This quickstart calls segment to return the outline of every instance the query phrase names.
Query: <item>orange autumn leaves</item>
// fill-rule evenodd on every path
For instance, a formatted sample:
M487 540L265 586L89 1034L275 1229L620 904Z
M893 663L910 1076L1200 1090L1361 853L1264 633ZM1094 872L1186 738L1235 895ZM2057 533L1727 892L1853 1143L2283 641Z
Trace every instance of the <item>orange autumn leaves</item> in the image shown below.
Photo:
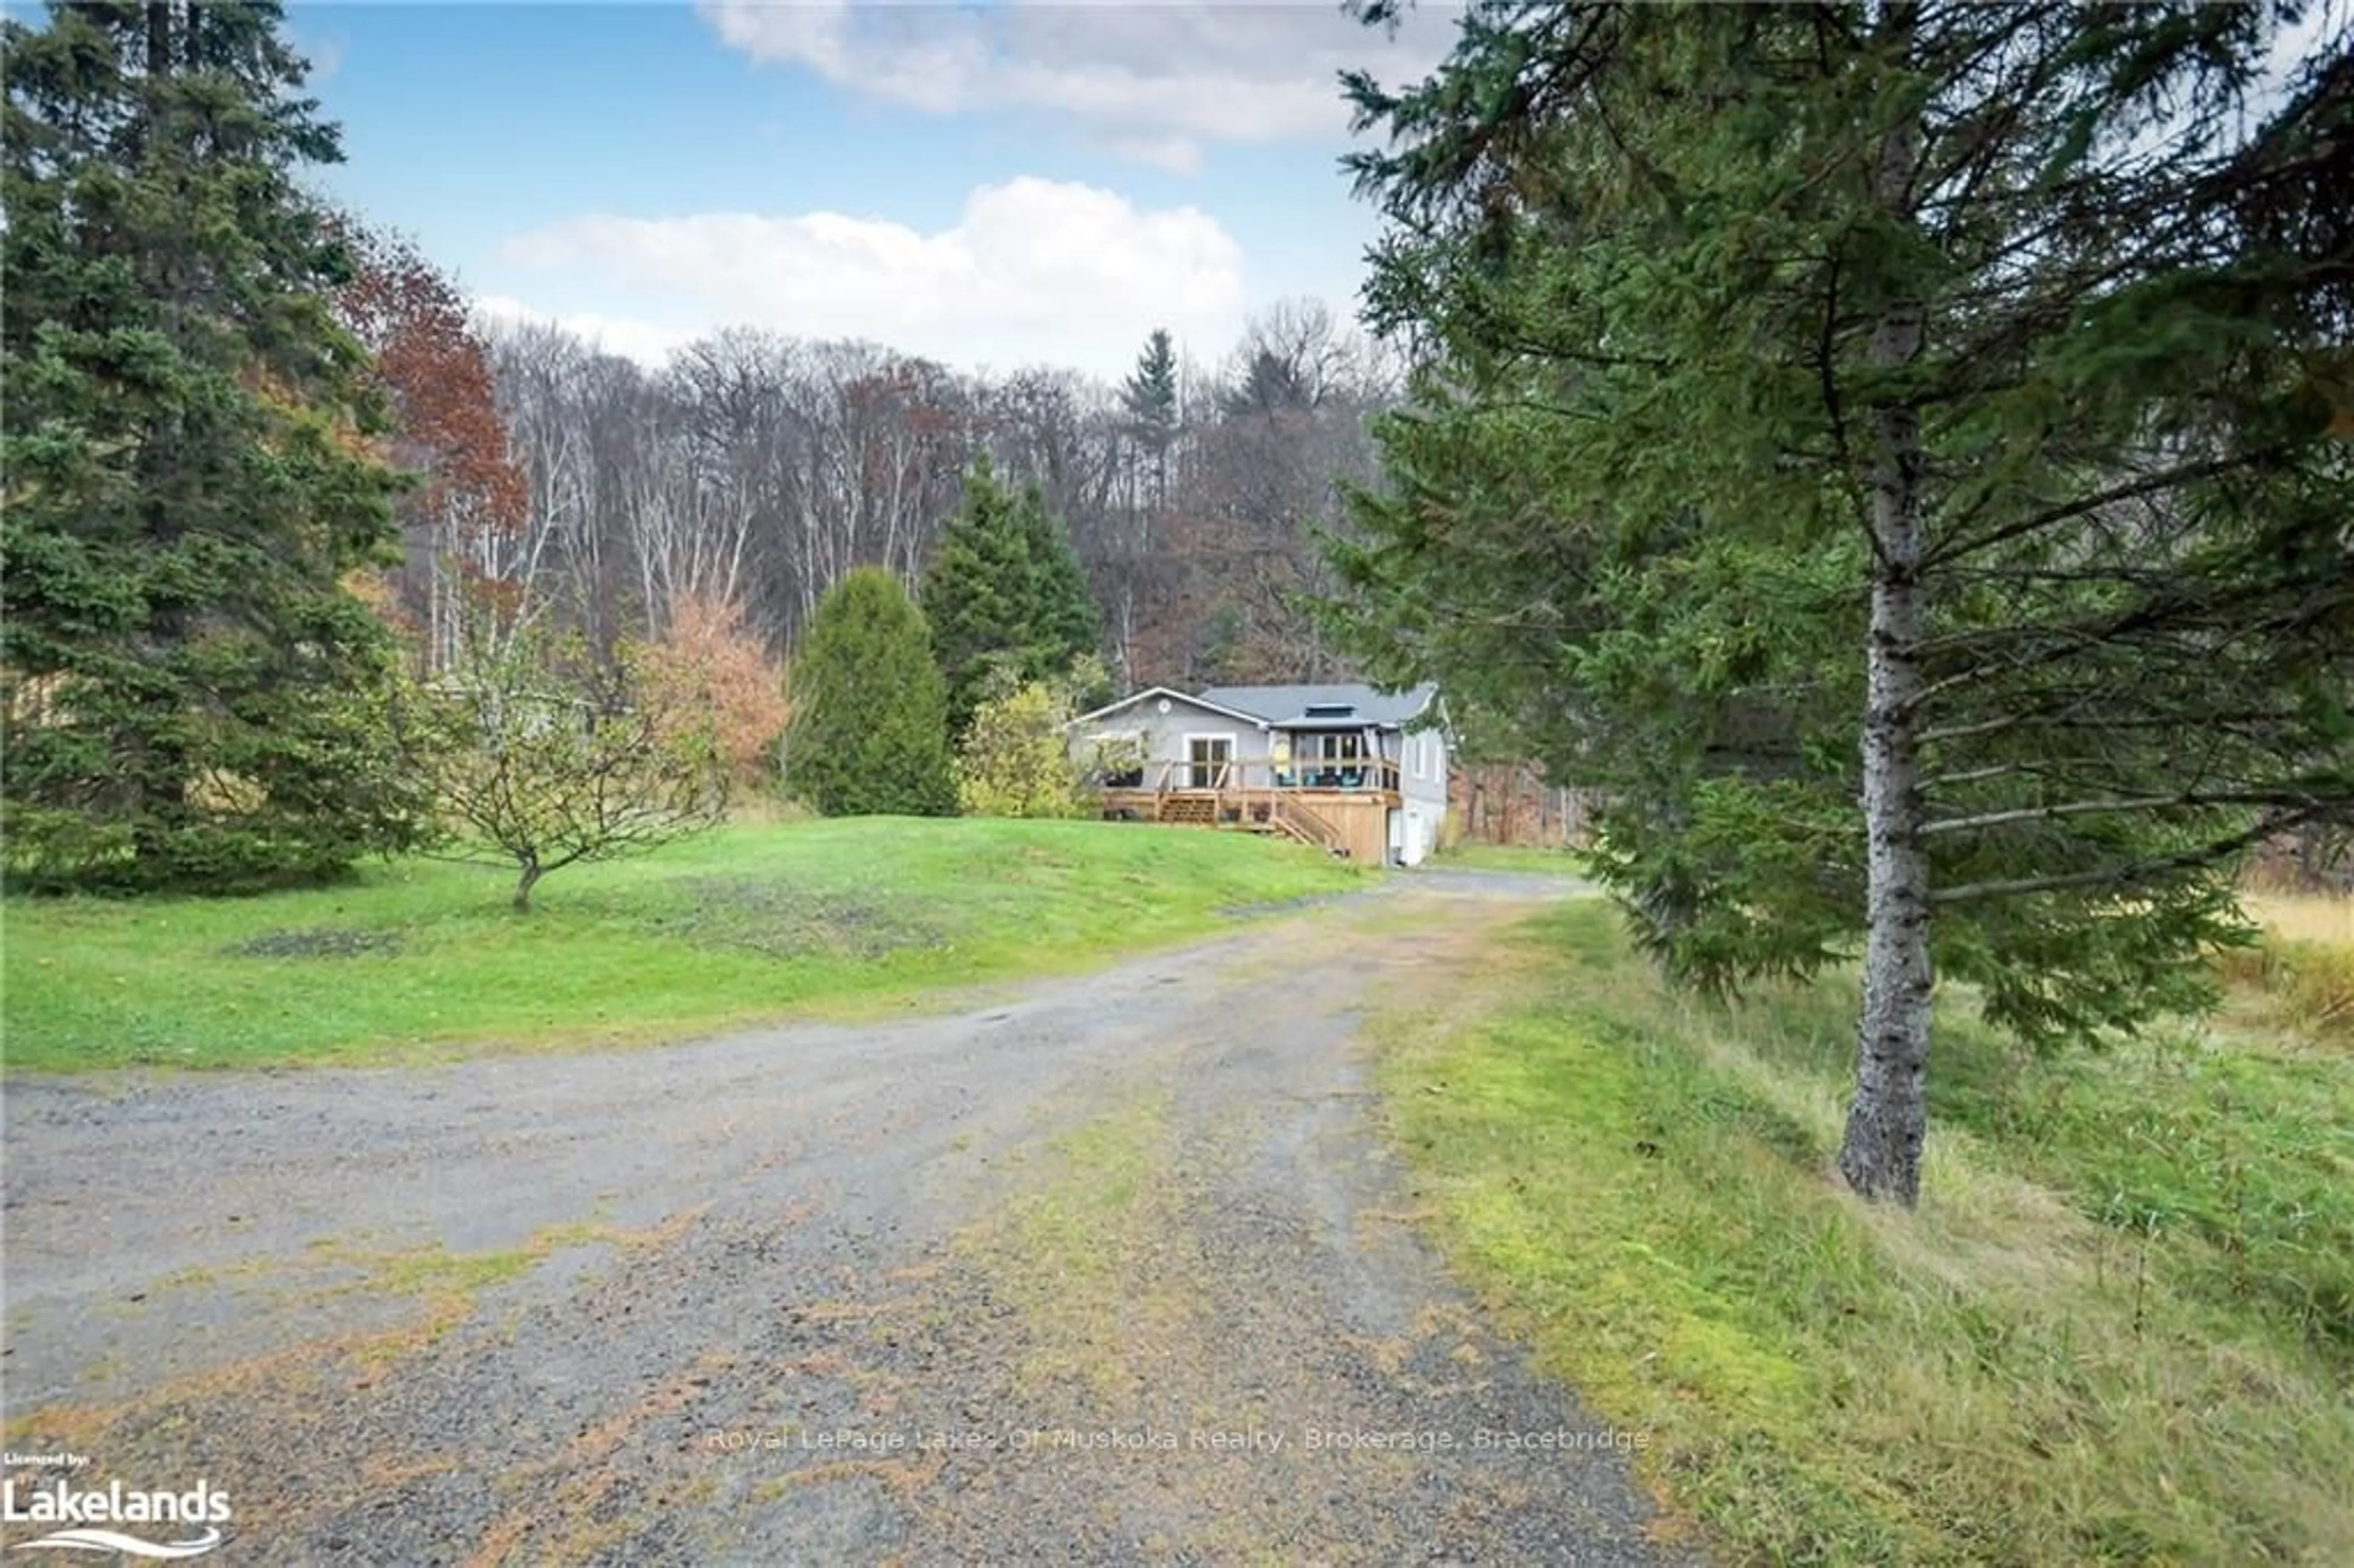
M779 744L791 714L783 669L746 625L739 607L727 600L686 594L673 601L664 635L639 651L635 672L642 698L652 711L675 715L709 726L710 738L737 783L756 784L773 778Z

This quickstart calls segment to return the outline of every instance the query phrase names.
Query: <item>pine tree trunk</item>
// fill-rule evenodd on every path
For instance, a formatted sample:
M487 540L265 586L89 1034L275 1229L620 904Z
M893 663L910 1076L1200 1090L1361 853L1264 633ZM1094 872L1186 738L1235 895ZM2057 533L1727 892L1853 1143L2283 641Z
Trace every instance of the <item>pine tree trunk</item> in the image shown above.
M1863 739L1863 807L1867 835L1867 927L1856 1089L1838 1163L1849 1183L1866 1197L1916 1202L1926 1123L1926 1071L1931 1035L1933 990L1926 857L1921 846L1917 748L1909 705L1919 688L1919 673L1909 649L1920 636L1920 586L1909 569L1918 558L1917 499L1911 529L1882 538L1891 544L1911 539L1910 562L1895 552L1874 571L1867 672L1868 703ZM1875 501L1875 512L1913 489L1909 476Z
M1867 704L1862 741L1862 801L1867 837L1867 927L1856 1086L1838 1163L1846 1181L1867 1199L1917 1203L1926 1127L1926 1074L1931 1040L1934 975L1931 954L1928 863L1922 845L1916 704L1922 683L1915 652L1924 630L1922 453L1919 413L1910 407L1893 403L1873 411L1872 526L1874 541L1867 656ZM1890 308L1878 323L1871 347L1874 366L1887 370L1910 362L1923 344L1923 312L1916 302ZM1908 208L1918 138L1908 122L1882 138L1876 193L1893 211ZM1910 41L1912 8L1892 4L1883 13L1883 27L1899 47Z

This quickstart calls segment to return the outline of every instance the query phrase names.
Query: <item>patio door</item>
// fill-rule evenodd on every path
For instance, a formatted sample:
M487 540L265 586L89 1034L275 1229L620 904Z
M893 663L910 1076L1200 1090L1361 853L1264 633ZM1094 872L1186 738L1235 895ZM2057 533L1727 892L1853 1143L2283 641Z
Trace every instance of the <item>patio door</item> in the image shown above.
M1234 743L1232 736L1188 736L1189 789L1203 789L1217 788L1224 780L1222 776L1232 760Z

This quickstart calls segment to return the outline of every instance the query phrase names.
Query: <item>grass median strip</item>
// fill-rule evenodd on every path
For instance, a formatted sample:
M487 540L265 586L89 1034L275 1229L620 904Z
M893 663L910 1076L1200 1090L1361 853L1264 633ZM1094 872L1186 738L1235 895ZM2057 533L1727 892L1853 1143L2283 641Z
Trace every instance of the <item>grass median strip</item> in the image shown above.
M1400 1011L1379 1022L1391 1120L1444 1241L1463 1274L1608 1421L1655 1432L1651 1478L1742 1556L1841 1563L2353 1562L2354 1387L2354 1086L2344 1063L2262 1037L2180 1032L2101 1053L2018 1055L1956 1005L1941 1022L1927 1197L1917 1215L1872 1211L1845 1194L1831 1173L1852 1040L1845 987L1787 988L1724 1011L1665 995L1599 902L1567 906L1519 933L1484 1018L1448 1029Z
M1225 911L1369 885L1370 874L1298 846L1227 834L1088 822L864 819L731 828L639 860L575 868L544 885L537 914L511 914L502 872L419 860L376 866L342 886L235 899L9 899L5 905L5 1063L10 1069L75 1070L136 1065L213 1067L391 1061L502 1046L629 1044L804 1011L875 1008L934 988L1081 968L1124 951L1234 927Z
M1435 869L1483 870L1582 878L1586 873L1586 860L1581 853L1564 847L1491 844L1468 842L1457 843L1437 853L1425 863Z

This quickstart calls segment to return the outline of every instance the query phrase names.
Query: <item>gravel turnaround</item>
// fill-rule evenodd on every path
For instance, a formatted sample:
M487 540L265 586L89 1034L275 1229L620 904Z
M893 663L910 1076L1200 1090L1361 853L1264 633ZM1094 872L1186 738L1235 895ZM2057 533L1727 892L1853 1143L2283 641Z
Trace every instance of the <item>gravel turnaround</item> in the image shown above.
M1444 998L1452 961L1562 885L1458 873L1401 878L1384 893L1243 920L1232 935L1087 976L1009 988L879 1023L770 1028L651 1050L489 1058L432 1067L8 1081L5 1106L7 1474L20 1495L47 1488L212 1489L233 1508L213 1563L322 1564L1048 1563L1655 1564L1692 1561L1633 1478L1634 1434L1604 1428L1495 1334L1416 1235L1410 1181L1381 1144L1360 1026L1369 1009ZM122 1527L164 1541L197 1533L169 1523ZM43 1527L5 1524L10 1546Z

